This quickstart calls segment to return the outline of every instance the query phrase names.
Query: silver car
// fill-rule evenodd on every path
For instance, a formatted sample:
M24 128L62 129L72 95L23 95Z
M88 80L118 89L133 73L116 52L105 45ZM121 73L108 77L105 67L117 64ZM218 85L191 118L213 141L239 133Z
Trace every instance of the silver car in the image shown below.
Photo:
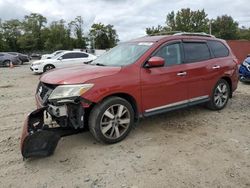
M21 63L21 62L17 55L13 55L6 53L1 52L0 55L0 66L2 67L6 67L10 66L11 62L13 65L20 65Z

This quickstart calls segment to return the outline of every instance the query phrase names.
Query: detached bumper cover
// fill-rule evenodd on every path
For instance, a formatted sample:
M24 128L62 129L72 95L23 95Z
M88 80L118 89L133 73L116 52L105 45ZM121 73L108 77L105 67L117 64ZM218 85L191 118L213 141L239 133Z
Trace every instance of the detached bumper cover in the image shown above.
M34 111L28 115L25 121L21 138L21 150L22 156L25 158L36 157L45 157L53 154L56 147L61 137L69 135L76 134L80 132L78 128L78 130L70 128L65 128L59 127L55 128L51 128L47 125L44 124L44 113L47 109L47 107L43 107Z

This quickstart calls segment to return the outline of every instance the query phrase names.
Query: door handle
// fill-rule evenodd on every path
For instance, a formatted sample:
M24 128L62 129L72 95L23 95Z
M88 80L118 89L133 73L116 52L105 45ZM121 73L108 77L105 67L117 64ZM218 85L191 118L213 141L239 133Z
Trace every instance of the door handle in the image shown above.
M181 72L177 73L177 76L183 76L187 75L187 72Z
M213 69L219 69L221 67L218 65L216 65L211 68Z

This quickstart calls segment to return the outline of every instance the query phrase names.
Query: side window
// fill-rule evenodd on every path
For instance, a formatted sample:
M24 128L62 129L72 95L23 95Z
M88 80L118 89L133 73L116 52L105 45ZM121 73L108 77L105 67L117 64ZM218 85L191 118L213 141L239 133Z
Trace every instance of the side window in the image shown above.
M82 53L78 53L76 54L77 58L87 58L88 56L88 54Z
M67 59L76 58L75 53L66 53L68 54L64 54L62 57L63 59Z
M206 43L204 42L184 42L183 44L185 56L186 63L197 62L207 60L211 58L210 52L208 47Z
M165 46L161 48L160 49L155 55L156 56L161 57L165 59L165 66L169 66L174 65L181 64L182 60L181 53L181 48L180 43L176 43L174 44L170 44Z
M221 42L217 41L208 41L209 46L215 57L215 58L226 57L229 55L229 51L227 47Z

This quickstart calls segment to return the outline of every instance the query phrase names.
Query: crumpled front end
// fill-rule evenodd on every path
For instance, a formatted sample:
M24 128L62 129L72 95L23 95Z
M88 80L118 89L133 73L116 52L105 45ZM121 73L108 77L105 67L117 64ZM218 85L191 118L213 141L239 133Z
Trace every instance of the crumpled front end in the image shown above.
M37 157L44 157L52 155L61 137L79 133L83 131L85 127L85 112L84 105L87 106L86 101L84 102L82 98L78 97L73 98L69 99L49 101L48 98L52 91L53 91L53 87L47 86L40 82L37 92L36 97L37 101L40 105L40 107L29 114L26 119L23 128L21 139L21 153L24 158Z

